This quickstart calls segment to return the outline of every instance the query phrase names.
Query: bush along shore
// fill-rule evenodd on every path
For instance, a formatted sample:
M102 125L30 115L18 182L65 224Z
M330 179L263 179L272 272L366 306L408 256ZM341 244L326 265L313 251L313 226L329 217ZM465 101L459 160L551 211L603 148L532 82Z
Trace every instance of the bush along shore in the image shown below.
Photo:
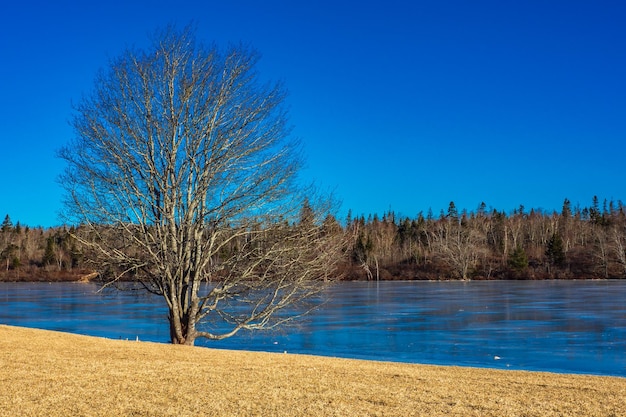
M131 416L309 416L528 416L623 416L626 409L626 382L625 378L496 370L472 368L429 366L273 353L234 351L107 339L0 325L0 416Z
M411 218L389 212L381 216L347 216L342 222L331 215L324 220L324 233L330 234L343 242L343 258L329 275L352 280L546 279L626 279L626 210L621 201L602 201L594 197L589 207L574 206L566 199L560 212L548 212L536 209L527 210L522 206L508 213L489 208L482 202L475 211L458 210L452 201L447 210L435 215L430 211ZM71 281L95 278L90 250L74 238L80 227L29 228L13 222L7 214L0 228L0 281ZM237 250L238 243L234 242L225 250ZM103 274L115 271L96 271Z

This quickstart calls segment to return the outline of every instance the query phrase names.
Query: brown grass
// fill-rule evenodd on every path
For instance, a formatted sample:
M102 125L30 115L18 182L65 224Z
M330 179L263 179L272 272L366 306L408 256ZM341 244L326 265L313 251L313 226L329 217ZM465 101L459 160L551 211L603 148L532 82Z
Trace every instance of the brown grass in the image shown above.
M128 341L111 340L47 331L5 326L0 326L0 416L335 416L626 416L626 378L621 378L431 366L339 359L299 355L217 350Z

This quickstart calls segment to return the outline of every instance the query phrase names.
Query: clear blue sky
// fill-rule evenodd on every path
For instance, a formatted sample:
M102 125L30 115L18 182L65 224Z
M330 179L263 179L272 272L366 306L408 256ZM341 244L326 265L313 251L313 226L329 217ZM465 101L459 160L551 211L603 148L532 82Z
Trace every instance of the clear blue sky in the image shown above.
M199 39L220 44L242 41L253 45L263 56L259 69L263 77L285 81L294 133L303 140L308 161L304 176L333 191L343 203L340 214L382 213L390 209L409 218L431 208L436 215L453 200L459 209L475 210L482 200L490 207L508 212L519 206L560 210L564 199L588 207L594 194L601 199L626 199L626 1L394 1L150 1L114 0L94 2L13 1L0 5L0 212L25 225L56 226L62 198L56 179L63 167L54 152L73 135L69 125L72 104L91 88L95 74L127 46L147 44L147 34L172 22L182 27L194 20Z

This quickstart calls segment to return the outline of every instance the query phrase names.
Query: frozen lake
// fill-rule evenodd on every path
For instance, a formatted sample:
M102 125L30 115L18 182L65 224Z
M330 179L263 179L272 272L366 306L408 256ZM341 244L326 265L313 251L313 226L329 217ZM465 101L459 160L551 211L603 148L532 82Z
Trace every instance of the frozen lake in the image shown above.
M233 338L218 342L200 341L196 344L219 348L272 351L418 363L610 375L626 377L626 281L580 281L409 282L342 282L328 289L329 301L295 326L276 332L241 333ZM158 297L128 292L96 293L99 287L94 284L68 283L0 283L0 323L106 337L167 342L169 335L166 310Z

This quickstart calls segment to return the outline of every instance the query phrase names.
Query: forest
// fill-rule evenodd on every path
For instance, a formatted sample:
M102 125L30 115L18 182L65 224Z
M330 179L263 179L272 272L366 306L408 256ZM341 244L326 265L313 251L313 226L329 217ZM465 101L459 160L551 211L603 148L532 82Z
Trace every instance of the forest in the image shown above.
M344 258L329 275L346 280L452 280L621 279L626 278L626 209L621 201L601 201L594 196L589 207L573 206L566 198L560 211L527 210L522 206L508 213L488 208L483 202L474 210L459 210L453 202L436 216L430 210L412 218L400 216L391 211L383 215L353 216L350 211L344 220L329 216L324 221L324 231L343 241ZM74 238L75 228L67 226L48 228L26 226L14 223L7 214L0 228L0 281L54 281L77 280L97 275L90 263L89 251Z

